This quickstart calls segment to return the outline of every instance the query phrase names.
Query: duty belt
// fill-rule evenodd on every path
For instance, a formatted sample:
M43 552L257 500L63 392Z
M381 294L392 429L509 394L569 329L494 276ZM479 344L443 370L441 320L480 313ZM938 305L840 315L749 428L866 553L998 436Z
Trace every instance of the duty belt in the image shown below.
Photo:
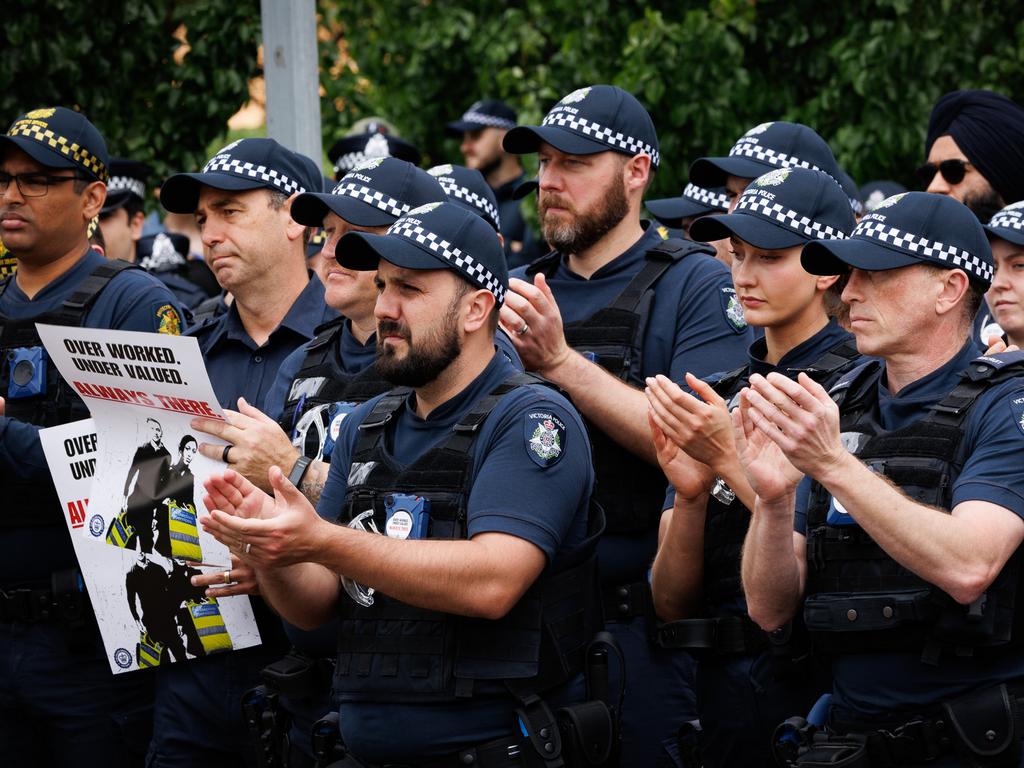
M735 616L713 618L685 619L660 625L656 632L657 643L662 647L672 649L684 649L694 651L707 651L723 654L746 654L759 652L769 645L768 635L747 617Z
M653 617L653 605L650 586L647 582L634 582L634 583L602 588L602 599L605 621L627 621L636 617Z

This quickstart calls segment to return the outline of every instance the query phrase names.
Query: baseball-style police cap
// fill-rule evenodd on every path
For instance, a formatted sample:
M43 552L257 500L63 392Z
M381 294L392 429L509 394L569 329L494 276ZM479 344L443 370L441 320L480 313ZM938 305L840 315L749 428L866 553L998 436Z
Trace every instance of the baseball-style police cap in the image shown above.
M760 124L751 129L733 145L727 157L707 157L698 159L690 166L689 177L691 182L707 188L725 185L728 175L751 180L777 168L799 167L822 171L839 180L840 171L833 154L827 143L812 129L802 124L779 121Z
M145 201L147 181L152 172L151 167L144 163L128 159L114 157L110 159L109 166L110 179L107 183L107 196L101 211L101 215L107 214L122 207L134 198L139 202Z
M1007 206L995 214L984 228L989 236L1002 239L1019 246L1024 245L1024 201L1019 201Z
M894 181L888 180L876 180L865 184L860 187L860 197L864 204L865 211L870 212L881 202L893 196L908 191L904 186Z
M755 179L740 196L732 214L701 217L691 225L690 234L694 240L706 242L734 236L759 249L772 250L795 247L819 239L844 239L853 231L855 220L847 196L833 178L821 172L802 168L784 168L774 170Z
M63 107L50 107L32 110L19 117L12 123L5 136L0 137L0 151L5 146L14 146L27 154L35 161L48 168L73 168L84 172L93 178L106 183L109 178L109 158L105 141L93 124L82 114Z
M849 239L842 241L812 241L802 250L801 263L805 270L813 274L832 275L849 268L873 271L883 271L925 262L943 268L963 270L973 281L986 287L990 285L994 270L991 252L985 231L971 210L951 197L921 192L909 192L890 197L861 219Z
M161 187L160 200L165 209L174 213L193 213L197 207L201 188L205 186L227 191L239 191L264 188L290 196L311 189L319 189L322 182L320 172L313 161L284 147L275 140L267 138L249 138L236 141L226 146L214 155L199 173L179 173L168 178Z
M420 151L410 143L381 131L373 130L368 132L346 136L334 143L328 151L328 158L333 164L335 179L339 179L346 173L367 160L385 157L394 157L418 165L422 159Z
M347 174L336 184L330 193L306 193L299 196L292 202L291 215L296 222L308 226L321 226L328 211L333 212L350 224L363 227L389 226L412 208L431 202L445 200L445 192L435 178L407 161L391 157L384 157L365 161Z
M838 180L844 192L847 196L851 208L855 215L859 215L864 212L864 208L859 189L854 179L844 170L840 167Z
M479 216L451 202L434 202L415 208L396 221L384 235L350 231L339 240L336 257L340 265L355 270L375 270L382 259L400 268L416 270L450 269L476 287L490 291L499 305L503 302L508 284L508 273L503 249L488 224Z
M517 112L501 100L489 99L475 102L464 112L460 119L446 124L446 132L455 135L460 135L465 132L479 130L489 127L504 129L511 129L517 127Z
M633 95L617 87L609 85L595 85L576 90L562 98L545 116L540 126L519 126L506 133L503 142L504 150L514 154L536 153L541 143L546 143L567 154L586 155L609 151L614 151L631 156L647 154L656 168L660 161L658 138L653 122L645 109Z
M729 198L723 187L707 189L688 182L680 196L671 198L658 199L645 201L645 206L658 221L668 227L679 228L683 219L708 214L727 211L729 206Z
M161 272L175 270L186 264L189 255L190 243L188 237L179 233L159 232L139 238L136 249L136 261L140 267L151 272Z
M497 201L492 188L488 185L482 173L478 170L452 164L432 166L427 172L438 180L449 201L483 217L496 231L500 233L500 218L497 205Z

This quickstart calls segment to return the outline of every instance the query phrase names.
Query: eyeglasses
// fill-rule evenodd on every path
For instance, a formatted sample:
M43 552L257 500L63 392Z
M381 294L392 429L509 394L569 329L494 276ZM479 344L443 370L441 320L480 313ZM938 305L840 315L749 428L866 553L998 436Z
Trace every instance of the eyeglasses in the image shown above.
M41 197L46 195L50 185L77 180L90 180L79 174L68 176L58 176L40 173L28 173L12 175L4 172L0 172L0 195L6 193L12 181L14 181L21 195L25 197Z
M959 159L948 159L938 163L925 163L916 169L916 174L922 184L927 187L933 179L938 171L947 183L953 185L959 184L964 179L967 168L970 164L967 160Z

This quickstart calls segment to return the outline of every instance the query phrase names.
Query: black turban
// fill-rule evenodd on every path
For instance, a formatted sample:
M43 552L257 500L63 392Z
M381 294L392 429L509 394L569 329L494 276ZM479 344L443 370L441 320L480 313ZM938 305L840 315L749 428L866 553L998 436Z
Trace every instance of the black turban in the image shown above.
M1024 199L1024 108L1002 95L986 90L960 90L944 94L934 106L929 121L926 149L927 155L936 139L943 135L950 135L967 158L989 182L1006 204Z

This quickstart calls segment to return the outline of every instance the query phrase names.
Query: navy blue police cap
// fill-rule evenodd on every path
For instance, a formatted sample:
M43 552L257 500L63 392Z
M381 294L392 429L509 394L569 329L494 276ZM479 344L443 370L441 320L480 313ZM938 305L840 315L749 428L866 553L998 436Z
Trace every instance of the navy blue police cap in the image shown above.
M378 129L344 137L335 142L328 151L328 157L333 165L335 179L339 179L349 171L367 160L385 157L394 157L418 165L422 158L420 151L413 145L397 137ZM377 124L371 124L374 128Z
M1007 206L996 213L984 228L990 237L1000 238L1018 246L1024 245L1024 201L1018 201Z
M725 185L728 175L751 180L777 168L799 167L822 171L839 180L839 167L829 146L814 130L802 124L777 121L762 123L752 128L734 144L727 157L705 157L697 160L690 166L689 177L691 182L707 188Z
M318 189L322 183L319 169L310 159L286 148L271 138L246 138L231 143L220 150L210 159L200 173L178 173L168 178L160 189L160 201L166 210L176 213L193 213L197 207L201 188L205 186L224 191L240 191L264 188L289 196L311 189Z
M865 184L860 187L860 197L864 204L865 211L870 212L881 202L893 196L908 191L904 186L894 181L888 180L876 180Z
M123 158L114 157L110 159L109 166L110 177L107 183L107 196L101 211L101 216L110 213L126 205L129 201L134 199L141 204L146 198L147 181L152 172L151 167L141 162Z
M729 198L723 187L708 189L689 183L684 188L681 195L677 197L658 199L645 201L645 206L658 221L666 226L673 228L681 228L682 220L702 215L727 211L729 206Z
M701 217L691 225L690 236L697 241L708 242L734 236L759 249L772 250L796 247L815 240L845 239L854 230L855 220L847 196L833 178L819 171L801 168L780 168L763 175L754 180L740 196L731 214Z
M495 99L487 99L475 102L463 113L460 119L446 124L446 131L450 134L458 136L465 132L480 130L489 127L493 127L501 129L511 129L516 127L518 120L518 116L515 110L502 101Z
M104 183L109 180L109 157L105 141L100 133L84 115L64 107L46 107L32 110L17 118L10 126L5 136L0 137L0 150L5 146L14 146L27 154L35 161L48 168L75 168Z
M859 189L853 177L840 167L838 180L844 192L847 196L850 206L855 215L860 215L864 212L864 208Z
M344 176L329 193L304 193L294 200L291 209L292 219L307 226L321 226L328 211L333 212L350 224L363 227L373 227L390 225L412 208L431 202L444 201L445 192L436 179L421 169L406 161L391 157L384 157L364 161Z
M450 269L474 286L490 291L500 305L504 300L508 285L508 274L504 252L492 229L481 217L451 202L434 202L415 208L399 219L382 235L360 232L349 232L339 240L336 259L341 266L356 270L375 270L382 259L400 268L416 270Z
M557 150L568 154L585 155L613 151L630 156L645 154L649 156L653 167L658 167L660 160L659 146L656 130L650 115L633 95L616 86L606 85L596 85L578 89L562 98L545 116L540 126L521 125L508 132L503 139L504 150L514 154L536 153L541 143L547 143Z
M154 272L174 271L182 267L187 263L190 247L190 242L188 237L179 233L159 232L141 237L137 243L136 258L138 265L147 271Z
M478 170L455 164L444 164L431 167L427 172L438 180L449 201L483 217L493 228L496 232L500 232L500 219L496 197L492 188L487 183L482 173Z
M990 284L994 270L991 251L984 229L970 209L951 197L921 192L907 192L890 197L861 219L849 239L842 241L812 241L802 250L801 263L805 270L813 274L832 275L850 267L870 271L883 271L923 263L949 269L961 269L974 282L987 288Z

